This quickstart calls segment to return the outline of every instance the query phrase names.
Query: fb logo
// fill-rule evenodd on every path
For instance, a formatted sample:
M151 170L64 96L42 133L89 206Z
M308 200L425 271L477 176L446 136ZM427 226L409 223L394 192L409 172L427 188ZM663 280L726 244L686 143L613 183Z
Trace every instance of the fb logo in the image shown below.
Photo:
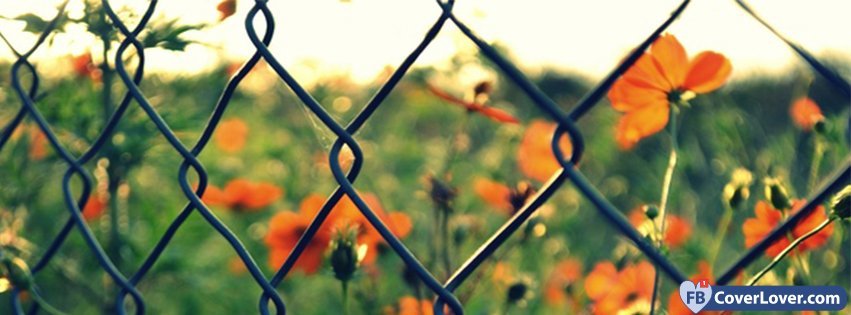
M708 304L712 291L711 287L707 280L701 280L696 283L689 281L685 281L681 283L679 292L682 301L692 312L696 314Z

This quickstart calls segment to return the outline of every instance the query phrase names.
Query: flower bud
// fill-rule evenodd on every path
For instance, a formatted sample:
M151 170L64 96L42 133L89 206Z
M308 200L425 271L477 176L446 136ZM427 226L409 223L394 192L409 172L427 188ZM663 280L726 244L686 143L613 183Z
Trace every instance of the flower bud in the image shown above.
M817 121L816 121L814 125L813 124L813 129L816 133L824 135L827 131L827 123L823 118Z
M430 192L430 196L433 202L443 211L452 211L452 204L458 193L457 189L445 183L433 175L428 177Z
M648 219L653 220L658 217L659 213L659 208L655 205L650 204L644 206L643 209L645 215Z
M482 81L478 83L477 83L474 88L474 94L477 96L483 94L490 94L493 90L493 84L489 81Z
M765 193L766 197L770 202L775 209L782 210L780 211L790 209L792 205L786 189L778 179L774 178L766 178L765 181Z
M731 180L725 185L723 192L723 196L726 203L733 209L737 208L749 198L750 192L749 188L752 183L752 174L747 170L743 168L738 168L732 172Z
M831 202L831 215L835 215L841 219L846 219L851 218L851 185L847 185L839 192L834 196Z
M527 182L523 181L523 182L518 183L515 189L511 189L509 195L509 202L512 208L512 213L515 213L519 211L525 206L527 202L536 192L534 188Z
M532 295L532 285L531 280L526 277L520 277L509 285L506 291L506 299L509 304L519 304L521 305L526 303L526 301L530 299Z
M357 226L350 225L337 229L331 241L330 248L330 253L329 257L335 278L342 281L347 281L352 279L357 271L366 253L367 247L363 244L357 244Z
M22 290L29 290L33 284L32 275L28 266L24 260L17 257L14 257L9 259L4 259L3 263L7 273L6 275L12 286L19 288Z

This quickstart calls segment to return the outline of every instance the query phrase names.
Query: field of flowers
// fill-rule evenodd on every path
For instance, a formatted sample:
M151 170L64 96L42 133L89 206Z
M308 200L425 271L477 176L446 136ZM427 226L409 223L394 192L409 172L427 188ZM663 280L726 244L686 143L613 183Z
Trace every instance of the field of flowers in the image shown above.
M681 45L675 34L663 34L613 86L605 99L577 124L585 137L585 153L577 168L671 261L694 279L713 279L794 212L849 157L849 101L803 63L781 74L735 77L736 67L721 51L694 51ZM355 188L374 212L439 281L447 279L485 241L524 206L561 167L550 148L556 125L486 59L461 54L451 69L414 68L356 136L365 157ZM200 159L210 177L202 200L239 238L269 278L280 268L337 184L331 174L328 153L336 139L261 60L240 86ZM654 265L629 241L619 235L576 188L567 183L455 292L468 314L648 314L653 307L660 314L691 314L678 298L678 285L657 274ZM25 119L0 147L0 314L11 314L12 288L20 289L22 303L69 314L113 314L116 285L106 274L75 230L51 262L34 276L29 271L70 216L60 187L67 167L31 118ZM342 197L277 289L291 314L432 314L433 292L420 282L348 197ZM132 105L107 144L86 166L96 185L81 214L120 272L133 274L188 201L175 178L182 160L138 106ZM230 246L199 214L192 213L148 275L138 285L150 314L243 314L255 312L262 292ZM838 285L851 290L851 186L844 187L766 251L763 257L740 273L732 283ZM77 157L91 145L126 89L100 55L67 55L68 72L43 79L36 104L64 146ZM225 84L241 65L237 62L188 77L147 73L140 88L184 144L192 144L200 136ZM322 79L308 91L340 122L349 122L389 76L389 70L370 84L358 84L343 76ZM531 76L536 85L567 111L594 85L594 80L569 73L544 70ZM0 67L0 125L5 126L22 106L9 81L10 63ZM181 26L169 25L146 37L145 47L182 51ZM825 59L848 78L851 61L838 57ZM344 146L339 163L349 169L355 156ZM566 136L557 143L567 157L574 147ZM98 35L97 18L70 22L87 25ZM222 19L233 12L223 0ZM75 197L82 185L73 183Z

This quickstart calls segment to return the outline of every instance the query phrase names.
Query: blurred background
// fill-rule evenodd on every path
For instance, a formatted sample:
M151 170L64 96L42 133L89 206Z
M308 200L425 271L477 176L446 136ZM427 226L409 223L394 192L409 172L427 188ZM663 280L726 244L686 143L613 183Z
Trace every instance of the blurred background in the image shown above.
M764 178L778 178L790 199L806 198L849 154L849 98L837 92L781 41L731 1L696 0L670 28L691 57L706 49L726 55L733 67L732 76L721 89L695 97L679 116L679 163L674 174L668 210L680 220L676 244L667 244L666 255L688 275L704 273L702 263L719 273L747 250L743 226L766 196ZM519 199L520 205L545 182L555 160L528 157L530 139L551 139L552 123L519 88L512 84L455 26L449 23L357 136L366 160L355 188L374 195L389 220L399 226L415 224L405 233L393 228L407 246L442 281L517 210L499 191ZM204 200L240 238L268 277L275 272L287 247L271 239L285 233L295 239L304 230L290 222L275 227L275 218L309 211L311 196L327 197L337 186L329 170L327 153L336 138L294 95L263 60L239 86L210 145L199 156L221 197ZM270 50L339 123L349 122L422 38L441 11L432 1L348 1L269 2L277 26ZM673 11L678 1L496 2L468 1L457 2L454 13L521 69L566 112ZM589 295L586 280L606 261L625 271L646 260L568 183L458 291L469 314L598 314L600 301ZM245 16L254 1L190 1L162 1L141 39L145 46L145 77L140 88L186 146L196 143L227 81L254 51L245 31ZM95 201L83 210L88 223L122 273L133 274L186 202L175 176L182 160L134 102L108 143L86 167L96 179ZM127 89L115 73L115 50L124 38L112 29L95 1L70 1L61 26L30 59L42 80L36 103L63 145L77 157L89 147ZM139 287L152 314L222 314L255 312L260 290L226 242L197 213L192 215ZM28 117L0 152L0 246L31 265L39 259L68 216L61 194L62 175L67 168ZM579 170L640 228L644 206L658 204L671 143L664 132L643 140L632 150L619 149L614 132L621 114L604 99L579 122L587 147ZM811 1L752 1L753 8L784 35L794 39L846 79L851 78L851 42L845 39L851 2L838 0ZM76 230L48 266L34 276L43 296L54 306L73 314L112 313L115 286L102 270ZM362 264L351 283L349 307L351 314L419 314L432 297L390 249L378 241L375 261ZM847 221L838 221L822 244L783 262L761 283L851 286L851 243ZM338 313L343 307L339 284L322 250L321 265L317 271L297 269L278 286L291 314ZM6 3L0 11L0 31L16 50L26 51L55 12L59 0ZM0 60L0 121L5 127L21 106L8 75L16 55L3 47ZM791 105L804 98L811 100L823 115L818 129L797 124ZM127 25L134 26L148 1L109 1ZM659 304L666 313L678 314L669 297L675 286L665 280ZM470 104L486 104L513 118L504 122L469 108ZM632 299L618 304L631 314L649 311ZM725 186L749 191L732 207ZM765 256L744 271L745 280L771 260ZM132 48L121 57L132 70L139 60ZM746 170L752 180L737 185L736 169ZM26 87L33 76L22 70L21 80ZM0 314L12 313L7 302L1 303ZM0 299L10 300L7 281ZM451 195L448 206L435 192ZM262 35L264 22L254 23Z

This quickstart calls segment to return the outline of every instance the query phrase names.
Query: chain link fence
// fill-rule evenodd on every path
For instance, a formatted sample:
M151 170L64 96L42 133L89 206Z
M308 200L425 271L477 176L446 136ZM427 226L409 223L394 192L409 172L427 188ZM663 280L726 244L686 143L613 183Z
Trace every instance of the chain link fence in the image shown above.
M47 266L73 230L79 231L100 266L117 286L118 293L114 302L117 312L124 315L129 307L137 314L145 314L145 299L136 287L146 276L192 213L196 212L228 242L262 291L258 304L260 314L286 313L286 303L276 291L338 201L347 195L393 250L436 297L435 314L443 314L445 305L455 314L464 314L463 305L453 293L557 191L568 182L576 187L596 208L601 216L634 244L669 280L677 283L687 280L686 276L659 251L655 245L638 233L619 210L585 178L576 167L584 152L583 134L575 124L604 97L613 83L633 65L643 53L687 8L690 1L684 1L619 64L566 113L528 79L524 73L478 36L453 13L454 1L436 1L442 11L422 40L396 69L355 118L346 126L339 124L287 70L269 50L275 28L275 18L264 0L257 0L245 18L245 29L254 47L254 53L233 76L224 89L201 135L192 146L184 146L138 86L144 78L145 52L138 38L154 13L159 1L151 0L135 26L125 24L106 0L101 4L106 15L123 38L114 61L117 72L127 91L94 143L81 156L74 156L60 143L50 125L36 107L40 76L29 59L44 43L56 24L55 18L29 50L18 52L10 73L12 87L20 101L20 107L13 119L4 126L0 135L0 150L6 144L15 129L27 115L31 117L67 166L62 182L62 193L70 217L31 269L34 275ZM558 124L552 143L553 153L562 166L530 201L497 231L444 282L440 282L390 230L369 207L353 185L360 175L365 157L354 135L362 128L447 23L454 24L466 37L540 108ZM266 62L315 117L337 137L330 150L329 162L334 178L339 186L328 198L286 260L272 277L266 277L238 237L200 200L208 186L207 173L197 157L204 149L228 107L234 92L250 70L261 60ZM121 273L96 239L80 212L93 193L93 177L84 166L103 149L127 110L136 103L184 161L177 170L180 188L188 201L134 274ZM833 174L811 193L802 209L776 228L763 240L748 250L716 278L717 285L727 284L744 268L756 260L775 241L782 237L833 193L851 180L851 159L845 159ZM737 5L772 32L844 96L851 96L849 84L833 70L820 62L803 48L776 31L742 0ZM17 315L39 313L38 303L25 311L21 301L21 291L16 287L10 302ZM343 171L338 158L343 146L348 146L356 159L347 173ZM564 156L557 141L566 135L572 140L572 156ZM138 58L134 69L128 69L123 56L130 51ZM79 195L72 193L71 184L74 179L83 184ZM258 15L262 17L264 31L259 35L255 21ZM190 175L198 178L197 186L189 182Z

